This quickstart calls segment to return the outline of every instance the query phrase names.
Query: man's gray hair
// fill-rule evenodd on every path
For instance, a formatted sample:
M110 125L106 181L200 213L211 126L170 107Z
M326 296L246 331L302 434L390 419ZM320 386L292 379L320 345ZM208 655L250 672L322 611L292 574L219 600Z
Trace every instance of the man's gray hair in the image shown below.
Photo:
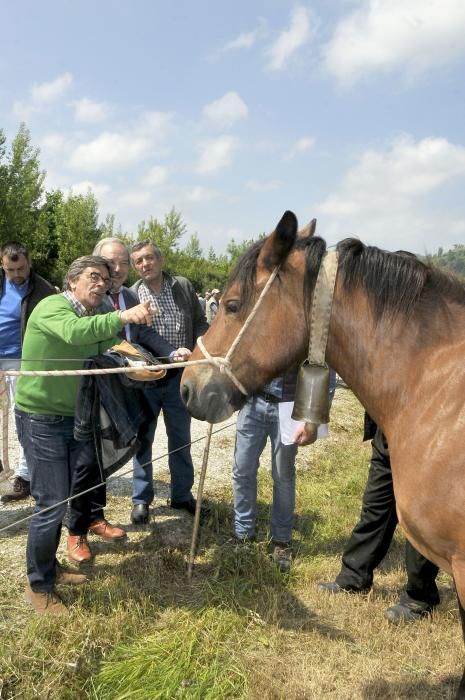
M113 267L110 262L110 261L103 257L98 255L91 255L87 256L83 256L78 258L72 262L64 278L63 285L64 290L70 290L70 281L76 280L88 267L102 267L107 269L110 279L113 275Z
M162 253L160 249L153 241L148 239L136 242L131 248L131 261L134 267L134 264L132 256L144 247L149 246L151 247L156 258L160 259L163 257Z
M106 237L99 240L96 244L93 251L93 255L101 255L102 248L107 244L111 244L116 243L121 245L125 249L128 259L128 264L130 261L130 254L129 249L125 242L121 239L114 237Z

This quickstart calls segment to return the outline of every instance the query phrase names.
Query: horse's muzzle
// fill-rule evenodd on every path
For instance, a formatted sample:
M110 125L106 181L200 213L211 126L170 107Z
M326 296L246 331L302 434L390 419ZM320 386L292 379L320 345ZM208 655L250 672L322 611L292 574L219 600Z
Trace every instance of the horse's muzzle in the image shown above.
M241 394L228 382L212 379L202 385L195 379L183 376L180 388L181 396L189 412L194 418L212 423L218 423L227 419L237 410L241 408L245 401L246 397Z

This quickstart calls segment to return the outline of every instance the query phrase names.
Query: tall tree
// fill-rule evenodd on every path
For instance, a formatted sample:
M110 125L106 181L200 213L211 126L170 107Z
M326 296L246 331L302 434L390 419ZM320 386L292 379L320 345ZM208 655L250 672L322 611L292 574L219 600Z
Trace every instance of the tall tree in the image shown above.
M56 273L61 281L70 263L77 257L91 254L94 247L100 236L100 230L98 224L98 204L94 195L90 189L86 195L69 195L67 199L63 201L57 212L56 227L56 238L59 251L59 259L56 266Z
M1 239L17 239L33 250L35 233L39 216L45 173L40 170L39 159L39 149L32 148L30 133L23 122L16 136L13 140L7 166L7 187L3 227L0 233Z

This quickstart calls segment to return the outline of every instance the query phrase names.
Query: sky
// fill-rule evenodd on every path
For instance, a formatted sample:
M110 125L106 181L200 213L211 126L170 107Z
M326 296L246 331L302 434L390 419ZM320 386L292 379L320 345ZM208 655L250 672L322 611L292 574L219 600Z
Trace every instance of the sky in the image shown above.
M181 213L188 229L181 246L195 233L205 254L211 248L221 254L233 238L237 243L272 231L286 208L295 212L302 227L315 216L318 220L317 232L331 245L350 235L388 250L406 249L424 255L465 242L465 0L322 0L295 2L284 0L131 0L81 0L77 4L55 0L0 2L0 124L10 144L22 120L26 122L46 173L45 188L85 194L90 186L98 200L101 220L111 213L125 232L135 232L140 221L163 217L173 206Z

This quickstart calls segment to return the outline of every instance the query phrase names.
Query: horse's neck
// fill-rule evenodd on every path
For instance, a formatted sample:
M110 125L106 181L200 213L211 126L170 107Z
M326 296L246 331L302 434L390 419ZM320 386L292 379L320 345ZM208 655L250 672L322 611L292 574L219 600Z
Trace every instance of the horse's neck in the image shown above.
M398 413L406 399L406 391L412 378L412 364L415 354L413 346L415 339L402 319L393 323L385 319L375 324L369 303L365 295L360 292L342 295L340 291L335 294L332 311L327 356L330 366L334 367L376 422L385 428L387 417Z

